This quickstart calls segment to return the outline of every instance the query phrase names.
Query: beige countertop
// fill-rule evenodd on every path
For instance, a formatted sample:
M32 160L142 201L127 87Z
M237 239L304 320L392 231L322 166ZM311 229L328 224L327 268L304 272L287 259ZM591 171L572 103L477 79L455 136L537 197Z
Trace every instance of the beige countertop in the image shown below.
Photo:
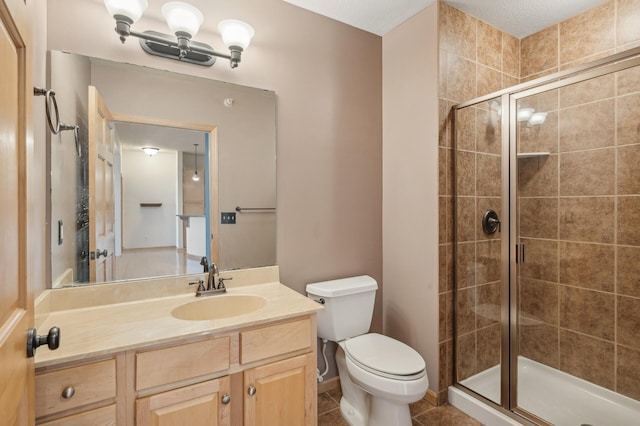
M221 332L299 316L314 313L322 309L320 305L278 282L267 283L234 287L228 286L227 295L254 295L266 298L266 305L253 312L223 319L196 321L175 319L170 312L179 305L222 295L195 298L195 288L189 293L163 297L63 310L54 310L46 314L39 325L39 334L45 334L53 325L61 328L60 348L53 352L43 347L38 350L35 357L36 368L85 359L148 346L170 342L174 340L194 337L205 334Z

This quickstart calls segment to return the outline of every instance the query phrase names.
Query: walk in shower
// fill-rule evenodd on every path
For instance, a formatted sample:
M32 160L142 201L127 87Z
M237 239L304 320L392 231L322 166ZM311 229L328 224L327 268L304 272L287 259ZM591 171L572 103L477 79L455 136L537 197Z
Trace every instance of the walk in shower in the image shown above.
M525 423L565 425L638 425L640 419L640 49L635 49L454 106L453 131L455 199L454 206L454 382L457 389Z

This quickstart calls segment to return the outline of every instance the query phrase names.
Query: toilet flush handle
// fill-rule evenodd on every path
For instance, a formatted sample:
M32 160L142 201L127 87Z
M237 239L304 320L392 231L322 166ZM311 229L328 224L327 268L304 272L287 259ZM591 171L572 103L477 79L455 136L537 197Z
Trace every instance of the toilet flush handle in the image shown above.
M312 299L316 302L323 305L325 304L325 302L324 298L319 298L321 299Z

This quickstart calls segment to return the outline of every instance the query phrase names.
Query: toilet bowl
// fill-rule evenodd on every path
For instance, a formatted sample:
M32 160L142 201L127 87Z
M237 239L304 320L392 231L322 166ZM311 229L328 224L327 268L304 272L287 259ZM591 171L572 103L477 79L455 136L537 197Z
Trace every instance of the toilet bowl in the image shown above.
M407 345L389 337L375 333L367 333L371 321L377 283L370 276L355 277L312 284L307 285L307 296L324 304L326 309L318 313L318 337L337 342L336 360L343 395L340 404L341 414L351 426L411 426L409 404L420 400L426 393L428 385L425 362L418 352Z

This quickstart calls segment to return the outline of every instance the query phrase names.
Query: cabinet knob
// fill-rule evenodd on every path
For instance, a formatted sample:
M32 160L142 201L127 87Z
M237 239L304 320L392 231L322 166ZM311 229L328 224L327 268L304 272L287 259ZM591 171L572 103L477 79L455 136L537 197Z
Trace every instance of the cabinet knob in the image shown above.
M228 394L224 394L221 400L221 402L226 405L230 403L231 399L231 398Z
M248 395L251 396L255 395L256 393L256 389L252 384L250 387L249 385L248 391Z
M75 393L75 390L73 386L68 386L63 390L61 396L63 397L61 398L69 399L73 397Z

